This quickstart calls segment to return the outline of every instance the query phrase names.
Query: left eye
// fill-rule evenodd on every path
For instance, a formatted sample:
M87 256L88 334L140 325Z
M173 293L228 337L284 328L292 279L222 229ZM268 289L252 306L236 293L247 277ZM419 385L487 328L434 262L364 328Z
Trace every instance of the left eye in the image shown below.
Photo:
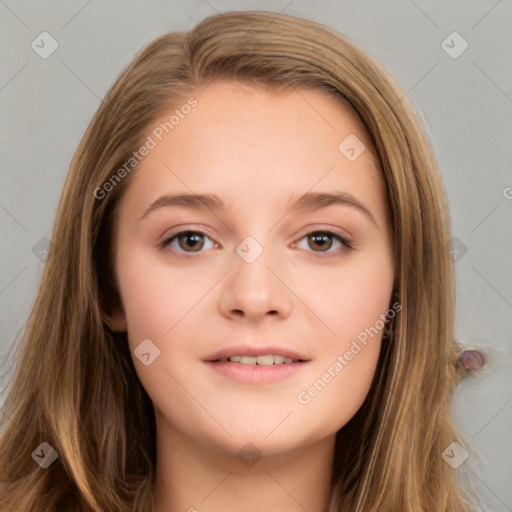
M345 247L347 249L352 247L351 243L346 239L330 231L315 231L308 234L299 241L301 242L305 240L309 248L313 249L316 252L324 253L333 252L337 250L329 251L338 243L338 249ZM297 246L301 247L298 243Z

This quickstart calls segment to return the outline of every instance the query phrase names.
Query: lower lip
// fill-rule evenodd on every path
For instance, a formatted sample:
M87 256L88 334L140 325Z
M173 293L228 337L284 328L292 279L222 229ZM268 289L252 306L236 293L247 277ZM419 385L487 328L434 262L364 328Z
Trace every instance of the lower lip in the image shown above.
M291 377L299 372L307 364L304 362L266 366L262 365L246 365L238 363L228 362L213 362L209 361L205 363L219 373L226 377L238 382L251 384L279 382Z

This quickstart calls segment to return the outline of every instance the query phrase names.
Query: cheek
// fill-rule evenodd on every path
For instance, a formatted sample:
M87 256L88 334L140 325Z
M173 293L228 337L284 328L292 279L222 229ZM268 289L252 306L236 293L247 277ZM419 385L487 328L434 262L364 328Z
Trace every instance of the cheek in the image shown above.
M309 374L302 381L302 386L295 399L301 406L303 417L311 420L316 419L325 431L335 431L345 425L354 415L361 406L368 393L376 370L381 348L382 331L392 289L393 274L382 265L365 265L365 270L338 273L336 279L325 280L325 292L322 300L317 300L313 306L320 317L330 329L323 329L324 334L319 339L323 349L317 353L319 358Z
M188 341L192 327L189 323L199 307L197 303L204 291L205 283L198 283L193 276L184 274L141 253L137 254L133 251L131 260L120 263L118 272L120 292L127 323L128 341L131 354L138 377L157 409L161 410L169 407L169 397L173 397L175 402L182 404L187 402L180 387L171 375L176 374L180 382L186 382L186 375L179 375L185 350L189 343L176 343L176 339ZM144 357L147 353L151 354L144 361Z
M119 262L118 272L121 297L128 327L128 332L131 343L136 344L147 338L154 340L158 344L163 341L176 324L195 306L205 285L198 282L198 278L193 272L185 275L177 270L143 252L138 254L134 252L129 260Z
M315 282L311 282L317 292L308 294L308 303L312 309L323 322L326 340L332 340L332 344L341 349L340 341L352 339L365 332L376 328L380 331L383 327L381 316L386 314L391 296L393 280L393 273L391 267L384 261L373 259L361 259L354 265L348 265L344 268L316 277Z
M348 423L360 408L368 394L374 375L380 349L379 339L366 346L359 344L359 348L355 349L355 344L349 352L353 354L350 361L346 356L346 352L335 354L323 368L319 374L314 376L299 392L296 397L296 402L298 406L297 412L302 422L309 422L317 425L318 432L325 434L335 432Z

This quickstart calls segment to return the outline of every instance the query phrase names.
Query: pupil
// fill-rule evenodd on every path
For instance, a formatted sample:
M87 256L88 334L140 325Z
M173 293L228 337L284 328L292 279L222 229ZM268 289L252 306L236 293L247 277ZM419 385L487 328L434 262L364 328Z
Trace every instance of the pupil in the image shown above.
M316 246L320 248L320 250L326 250L330 248L332 244L332 240L330 236L326 234L317 234L313 235L310 235L310 241L313 241L313 244L318 245Z
M182 249L193 248L191 249L200 250L203 244L201 238L202 235L194 234L189 234L191 233L183 235L180 239L180 245ZM184 247L182 243L181 242L184 238L186 246Z

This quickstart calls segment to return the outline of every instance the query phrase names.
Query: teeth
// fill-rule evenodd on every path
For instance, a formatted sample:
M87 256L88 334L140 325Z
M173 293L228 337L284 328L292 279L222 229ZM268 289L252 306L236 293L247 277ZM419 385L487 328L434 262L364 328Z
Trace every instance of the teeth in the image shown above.
M231 362L240 363L246 365L258 365L267 366L283 364L289 364L295 361L291 358L285 357L281 355L266 354L268 355L248 356L232 356L227 359L223 357L219 362L224 362L228 360Z
M255 365L257 362L257 357L255 356L242 356L240 362L241 364L248 365Z
M269 366L274 364L274 357L271 355L264 355L262 356L257 356L257 363L258 365L262 365Z

